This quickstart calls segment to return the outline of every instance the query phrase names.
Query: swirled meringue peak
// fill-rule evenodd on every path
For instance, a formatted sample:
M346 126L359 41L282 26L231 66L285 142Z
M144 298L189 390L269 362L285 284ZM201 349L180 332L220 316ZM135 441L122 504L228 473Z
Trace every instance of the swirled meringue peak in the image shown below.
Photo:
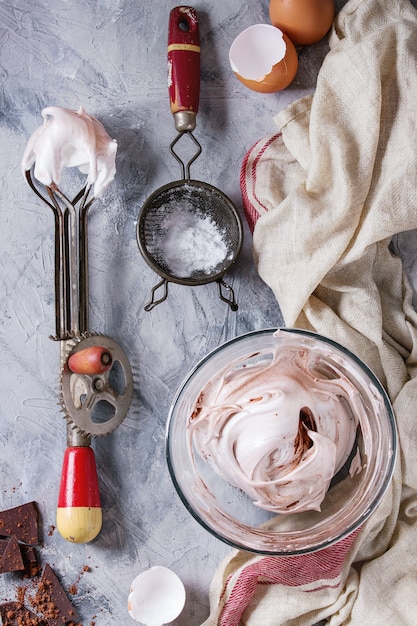
M354 474L361 471L359 451L355 443L361 420L366 421L365 409L355 385L338 365L337 359L327 359L313 348L302 344L296 338L272 349L261 351L229 363L207 382L194 405L187 425L188 447L208 463L219 476L247 494L257 507L276 513L284 514L312 510L319 511L332 479L351 457L355 458Z
M87 113L80 107L77 111L55 106L43 108L42 114L44 121L43 125L34 131L27 144L22 161L22 169L24 174L34 165L34 177L46 186L54 184L59 188L63 167L77 167L82 173L87 175L87 186L94 185L94 197L101 195L114 178L116 170L115 165L115 160L117 149L117 142L108 135L104 127L98 120Z

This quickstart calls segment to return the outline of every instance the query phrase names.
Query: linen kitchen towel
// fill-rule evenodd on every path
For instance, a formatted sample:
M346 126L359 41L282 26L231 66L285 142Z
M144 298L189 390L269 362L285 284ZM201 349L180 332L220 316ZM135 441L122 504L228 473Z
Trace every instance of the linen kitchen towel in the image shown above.
M241 186L247 218L253 231L253 252L259 275L272 288L287 326L313 330L341 343L367 363L385 386L393 405L399 433L399 455L391 485L376 511L357 532L339 543L314 554L285 557L262 557L234 549L220 565L213 578L210 594L211 614L203 626L302 626L325 620L331 625L417 625L417 317L413 304L413 293L401 262L389 249L393 235L417 227L417 13L408 0L350 0L336 16L329 38L330 49L319 72L315 94L300 99L276 115L277 132L258 141L243 159Z

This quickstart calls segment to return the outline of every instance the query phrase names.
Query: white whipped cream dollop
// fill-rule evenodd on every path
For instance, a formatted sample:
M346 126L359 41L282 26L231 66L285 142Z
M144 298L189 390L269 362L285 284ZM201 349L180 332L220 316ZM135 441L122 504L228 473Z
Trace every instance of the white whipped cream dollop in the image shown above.
M34 131L29 140L22 159L22 169L24 173L34 165L34 175L36 179L48 187L53 183L59 188L63 167L77 167L83 174L87 174L87 186L94 185L94 197L101 195L114 178L116 170L115 165L115 160L117 149L117 142L110 138L102 124L96 119L87 113L80 107L78 111L52 106L43 109L42 114L44 121L43 125Z
M319 510L333 476L340 470L349 458L355 443L358 424L364 409L355 386L337 367L334 362L330 365L307 348L298 346L294 343L238 360L221 369L202 389L188 421L188 445L210 464L219 476L246 493L259 508L278 513L291 513L309 510Z

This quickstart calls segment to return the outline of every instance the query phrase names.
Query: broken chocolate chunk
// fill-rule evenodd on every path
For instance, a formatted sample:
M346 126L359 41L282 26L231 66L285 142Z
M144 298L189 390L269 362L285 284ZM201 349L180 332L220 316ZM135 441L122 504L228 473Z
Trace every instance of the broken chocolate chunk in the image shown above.
M0 536L7 537L16 536L17 540L27 544L35 545L39 543L39 526L38 528L39 515L36 503L34 501L9 509L0 512Z
M78 620L77 614L59 581L49 564L45 564L36 594L33 598L30 598L30 602L34 610L43 616L49 626L62 626L68 622Z
M46 626L46 623L43 619L39 618L33 613L19 602L13 601L0 604L0 615L3 626Z
M26 578L31 578L37 575L40 569L39 567L37 553L34 547L29 545L19 543L15 536L8 539L0 539L0 574L11 572L18 572Z
M40 572L40 568L37 554L36 549L32 546L20 544L20 548L24 564L24 576L31 578L35 576Z
M0 540L0 574L10 572L24 571L25 567L19 544L15 536L14 536L9 539Z

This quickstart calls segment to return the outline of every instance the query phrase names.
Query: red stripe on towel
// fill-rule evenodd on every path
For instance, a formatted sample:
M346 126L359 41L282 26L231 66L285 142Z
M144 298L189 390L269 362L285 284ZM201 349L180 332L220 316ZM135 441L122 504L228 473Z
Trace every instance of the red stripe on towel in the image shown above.
M360 529L358 529L339 542L321 550L307 554L291 556L265 557L246 567L242 570L221 613L219 626L239 626L240 619L255 593L258 584L279 584L290 587L305 585L317 582L318 586L307 591L317 591L326 587L333 586L337 587L339 583L329 585L329 580L336 579L341 573L345 559Z
M259 145L262 140L258 140L247 152L242 163L240 175L240 185L245 215L251 232L253 232L256 222L259 217L259 211L255 209L252 203L249 199L248 192L248 183L250 183L252 195L258 204L264 211L268 211L268 209L259 199L256 193L256 169L259 161L268 148L277 138L281 137L281 133L277 133L270 137L269 137L257 154L252 163L249 172L247 172L248 164L250 158L252 154Z

